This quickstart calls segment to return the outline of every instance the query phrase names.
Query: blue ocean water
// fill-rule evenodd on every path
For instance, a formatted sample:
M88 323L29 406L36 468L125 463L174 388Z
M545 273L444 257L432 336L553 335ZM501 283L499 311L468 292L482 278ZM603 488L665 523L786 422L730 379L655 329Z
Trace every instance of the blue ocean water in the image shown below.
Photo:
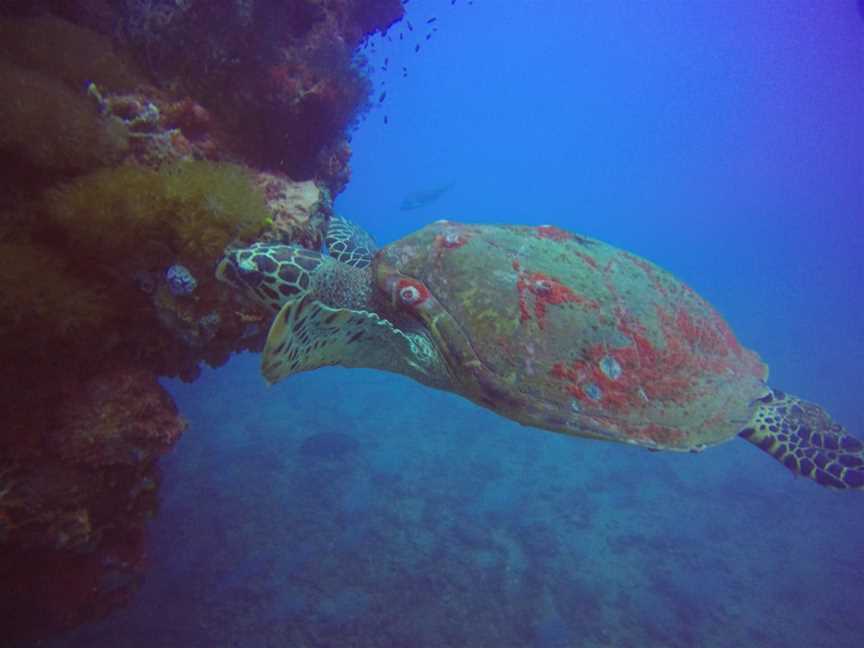
M860 644L864 577L862 501L858 494L834 493L794 476L749 444L736 440L698 455L653 453L522 428L452 395L427 390L402 377L370 371L329 369L293 377L268 390L257 372L258 357L242 355L190 385L167 382L191 428L163 463L163 506L151 527L151 571L132 607L50 644L58 646L741 646L850 646ZM745 345L758 351L772 367L772 384L820 403L859 436L864 435L861 389L864 261L864 23L855 2L581 2L533 0L412 0L406 7L416 33L404 41L379 39L370 57L377 87L388 93L353 134L353 179L336 208L387 243L435 219L556 225L630 249L674 272L720 309ZM399 210L406 194L451 185L440 198L412 211Z

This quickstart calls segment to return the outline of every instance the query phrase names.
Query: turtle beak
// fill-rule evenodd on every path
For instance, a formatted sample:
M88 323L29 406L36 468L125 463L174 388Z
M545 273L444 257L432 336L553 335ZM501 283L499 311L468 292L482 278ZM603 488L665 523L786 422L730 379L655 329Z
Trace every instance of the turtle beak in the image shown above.
M239 289L250 288L255 288L261 280L261 273L257 266L252 262L245 262L240 260L238 256L239 251L235 250L225 254L219 263L216 270L216 278L221 281Z
M236 288L240 288L236 260L236 252L230 252L225 254L218 264L215 273L217 280L232 286Z

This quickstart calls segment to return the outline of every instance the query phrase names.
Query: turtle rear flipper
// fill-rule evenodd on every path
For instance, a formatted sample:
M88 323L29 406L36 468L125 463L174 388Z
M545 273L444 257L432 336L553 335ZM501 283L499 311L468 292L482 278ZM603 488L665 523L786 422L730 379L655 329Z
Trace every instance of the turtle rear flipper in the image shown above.
M841 425L834 423L826 411L817 405L805 401L773 388L770 393L756 402L756 410L748 425L739 435L773 456L793 472L809 478L822 485L839 489L864 489L864 442L849 434Z
M331 218L326 237L326 242L329 254L336 260L356 268L365 268L370 265L377 250L377 245L370 234L355 224L340 216L335 215Z
M432 343L422 334L404 332L374 312L358 309L331 307L307 295L286 303L277 315L270 329L262 357L262 372L266 380L272 384L292 374L338 364L350 368L373 368L403 373L427 385L443 388L449 381L445 365Z

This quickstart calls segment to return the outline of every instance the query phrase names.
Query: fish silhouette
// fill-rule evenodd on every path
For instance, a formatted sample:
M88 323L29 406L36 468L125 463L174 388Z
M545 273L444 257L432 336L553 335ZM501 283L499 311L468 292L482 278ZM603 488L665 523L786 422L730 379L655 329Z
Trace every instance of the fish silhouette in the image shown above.
M453 182L448 184L430 189L416 191L408 194L404 197L400 206L400 210L407 211L419 208L427 205L437 200L449 190L453 186Z

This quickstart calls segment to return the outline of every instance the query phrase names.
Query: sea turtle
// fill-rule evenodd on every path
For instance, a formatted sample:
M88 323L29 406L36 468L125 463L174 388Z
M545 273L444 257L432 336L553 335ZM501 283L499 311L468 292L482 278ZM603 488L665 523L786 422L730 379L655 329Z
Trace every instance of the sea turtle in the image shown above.
M441 220L378 250L370 236L344 219L334 218L327 235L328 254L288 245L262 243L228 252L218 267L217 276L275 312L262 357L262 374L272 383L293 374L329 365L376 368L404 374L430 386L454 392L519 423L577 436L635 444L653 449L697 451L739 435L773 456L793 472L838 489L864 489L864 444L838 424L820 407L766 385L767 367L755 353L742 347L721 316L689 287L647 260L594 239L549 226L471 225Z

